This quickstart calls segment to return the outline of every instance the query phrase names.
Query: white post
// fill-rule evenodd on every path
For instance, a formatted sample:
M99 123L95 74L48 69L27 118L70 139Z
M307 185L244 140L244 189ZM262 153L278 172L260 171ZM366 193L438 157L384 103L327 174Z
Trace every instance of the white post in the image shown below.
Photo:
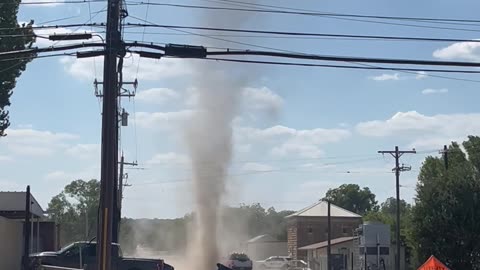
M380 269L380 248L379 235L377 232L377 240L376 238L377 242L377 268Z
M30 230L31 228L30 235L31 242L30 245L30 253L33 253L33 245L32 241L34 240L33 234L34 236L34 227L33 214L31 214L30 225Z
M36 242L37 240L36 247L36 252L40 252L39 244L40 240L40 218L37 218L37 238Z

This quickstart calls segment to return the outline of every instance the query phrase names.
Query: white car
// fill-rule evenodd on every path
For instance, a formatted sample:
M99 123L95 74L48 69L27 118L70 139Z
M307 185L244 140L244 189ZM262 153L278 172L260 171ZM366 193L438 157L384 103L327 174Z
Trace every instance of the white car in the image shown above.
M288 270L310 270L310 268L308 268L308 265L305 261L301 260L293 260L289 262L289 265Z
M228 258L225 264L228 268L235 270L252 270L253 266L253 264L249 257L246 254L242 253L232 253Z
M259 262L260 268L261 269L280 269L285 270L289 268L289 263L292 259L290 257L286 256L272 256L263 261Z

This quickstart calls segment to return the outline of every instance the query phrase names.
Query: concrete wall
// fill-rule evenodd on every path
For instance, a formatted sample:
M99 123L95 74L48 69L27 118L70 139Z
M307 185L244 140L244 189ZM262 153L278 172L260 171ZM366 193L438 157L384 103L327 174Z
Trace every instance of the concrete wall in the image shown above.
M258 243L247 243L247 254L251 260L255 261L259 260L263 260L271 256L288 256L287 247L287 242L260 242Z
M0 269L19 270L21 265L22 250L23 236L23 225L21 222L7 219L0 216L0 237L1 241L0 246Z

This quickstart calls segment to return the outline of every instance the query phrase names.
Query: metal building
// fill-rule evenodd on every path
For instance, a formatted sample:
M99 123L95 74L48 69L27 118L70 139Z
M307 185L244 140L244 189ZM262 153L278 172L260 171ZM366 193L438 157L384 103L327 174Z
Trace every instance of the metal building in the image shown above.
M357 269L366 270L382 270L391 269L392 262L390 251L391 253L390 227L388 225L376 222L365 222L355 231L358 241L358 254Z

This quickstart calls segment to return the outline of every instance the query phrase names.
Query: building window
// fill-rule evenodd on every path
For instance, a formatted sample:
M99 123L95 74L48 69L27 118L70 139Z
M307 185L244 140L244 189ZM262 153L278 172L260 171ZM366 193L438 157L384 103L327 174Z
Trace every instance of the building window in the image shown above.
M313 233L313 229L310 225L307 229L307 231L310 235L311 234Z

